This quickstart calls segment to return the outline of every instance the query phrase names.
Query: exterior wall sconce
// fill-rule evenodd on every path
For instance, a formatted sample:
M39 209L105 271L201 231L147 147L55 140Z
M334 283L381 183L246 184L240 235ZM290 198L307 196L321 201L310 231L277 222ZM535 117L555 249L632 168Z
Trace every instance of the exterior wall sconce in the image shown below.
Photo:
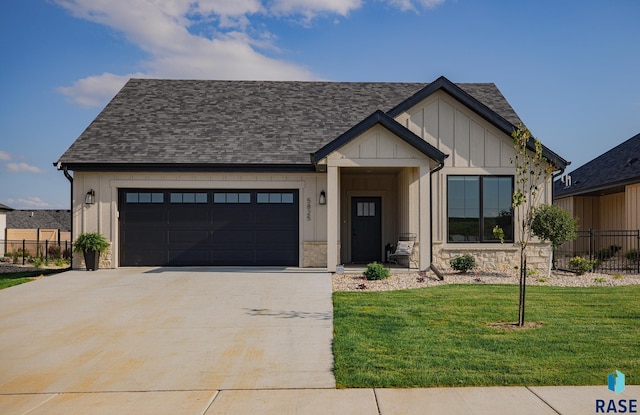
M326 205L326 194L324 190L323 189L320 193L319 198L319 205Z
M85 198L85 204L92 205L90 204L95 204L95 191L92 189L91 189L86 193Z

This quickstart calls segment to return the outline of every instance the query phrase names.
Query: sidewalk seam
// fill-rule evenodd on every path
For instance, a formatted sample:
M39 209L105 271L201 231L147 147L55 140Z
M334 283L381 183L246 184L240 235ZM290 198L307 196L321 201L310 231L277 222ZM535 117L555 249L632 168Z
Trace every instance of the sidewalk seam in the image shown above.
M557 410L548 402L528 387L530 386L525 386L526 389L541 401L554 411L556 414L561 415L563 415Z
M379 403L377 393L377 389L375 388L372 389L374 395L374 399L376 404L378 415L382 415L381 409Z
M220 390L216 390L211 399L209 403L206 407L202 413L202 415L205 415L211 408L213 404L216 400L218 396L219 396L221 391Z

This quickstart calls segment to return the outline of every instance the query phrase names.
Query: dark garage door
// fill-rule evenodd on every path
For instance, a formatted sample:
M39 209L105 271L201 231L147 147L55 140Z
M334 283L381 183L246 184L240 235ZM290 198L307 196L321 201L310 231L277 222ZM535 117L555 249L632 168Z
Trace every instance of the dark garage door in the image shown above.
M119 193L120 266L201 265L277 265L297 266L299 262L298 190L155 190L121 189Z

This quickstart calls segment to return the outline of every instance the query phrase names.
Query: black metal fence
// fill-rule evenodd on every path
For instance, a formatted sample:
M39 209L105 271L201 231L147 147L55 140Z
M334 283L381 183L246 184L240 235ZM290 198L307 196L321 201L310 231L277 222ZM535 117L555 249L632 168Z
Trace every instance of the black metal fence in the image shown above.
M45 261L45 262L71 258L72 244L68 241L48 241L26 240L0 240L0 252L4 254L4 257L11 257L14 264L26 264L35 260Z
M570 269L569 262L572 258L577 256L594 261L594 272L640 273L640 230L589 230L585 231L578 231L578 238L573 241L567 242L554 252L555 266L560 269Z

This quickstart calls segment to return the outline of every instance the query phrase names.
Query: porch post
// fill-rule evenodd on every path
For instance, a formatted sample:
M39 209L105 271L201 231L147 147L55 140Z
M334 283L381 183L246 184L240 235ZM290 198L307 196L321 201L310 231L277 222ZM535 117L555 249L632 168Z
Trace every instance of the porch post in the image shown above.
M418 237L419 243L419 270L426 270L431 266L429 257L431 241L430 216L431 215L430 208L430 172L429 165L421 165L419 169L419 233Z
M335 272L337 263L338 253L338 239L339 211L338 213L339 203L338 166L328 166L327 169L327 250L327 271L331 272Z

